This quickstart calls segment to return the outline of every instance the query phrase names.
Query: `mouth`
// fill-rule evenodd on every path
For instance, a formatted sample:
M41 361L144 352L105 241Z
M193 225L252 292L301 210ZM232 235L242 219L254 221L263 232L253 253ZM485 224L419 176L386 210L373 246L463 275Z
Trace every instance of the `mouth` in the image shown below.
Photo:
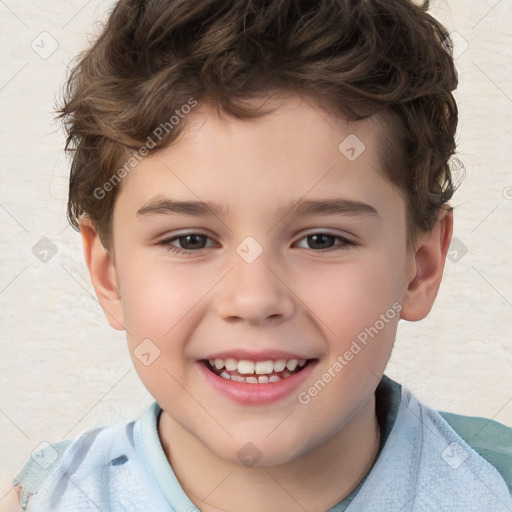
M237 383L256 384L273 384L290 378L306 369L310 365L317 359L271 359L259 361L253 361L246 359L236 359L232 358L222 359L216 358L217 359L200 360L210 372L223 379Z

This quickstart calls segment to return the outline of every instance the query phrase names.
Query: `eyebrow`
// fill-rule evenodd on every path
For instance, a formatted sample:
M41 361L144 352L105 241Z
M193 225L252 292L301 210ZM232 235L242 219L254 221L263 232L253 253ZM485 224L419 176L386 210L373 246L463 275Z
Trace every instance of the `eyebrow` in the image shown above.
M294 201L287 205L281 206L277 211L277 216L281 218L291 214L304 216L309 215L335 215L352 216L367 215L380 217L378 211L372 206L363 202L339 198L331 198L333 199L316 200ZM169 198L157 197L152 199L137 211L137 215L142 216L177 214L193 216L198 217L213 214L220 217L224 217L228 215L230 211L228 206L218 204L207 201L179 201Z
M168 198L160 197L155 197L148 202L141 208L137 211L137 215L144 216L152 215L175 214L179 214L199 217L208 215L213 213L218 216L227 216L230 208L206 201L179 201Z
M342 215L346 216L367 215L375 216L379 217L379 212L372 206L363 202L339 198L331 198L333 199L299 201L293 202L287 207L283 207L279 208L278 213L281 217L289 214L302 215Z

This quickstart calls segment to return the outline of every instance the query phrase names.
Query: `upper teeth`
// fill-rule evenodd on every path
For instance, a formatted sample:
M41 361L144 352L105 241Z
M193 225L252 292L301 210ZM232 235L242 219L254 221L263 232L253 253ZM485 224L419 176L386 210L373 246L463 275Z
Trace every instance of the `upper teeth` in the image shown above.
M228 371L237 371L241 374L259 374L261 375L270 374L274 372L282 372L286 368L290 371L296 370L297 365L301 367L305 365L307 359L284 359L260 361L255 362L247 360L237 360L233 358L228 358L226 359L210 359L209 363L217 369L220 370L224 368Z

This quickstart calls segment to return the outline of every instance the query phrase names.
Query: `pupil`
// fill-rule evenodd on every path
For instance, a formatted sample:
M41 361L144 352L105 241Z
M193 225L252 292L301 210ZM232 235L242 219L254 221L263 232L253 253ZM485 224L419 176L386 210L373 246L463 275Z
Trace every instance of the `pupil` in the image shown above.
M317 235L312 235L308 236L308 243L313 242L313 245L317 244L317 248L326 249L324 248L332 247L332 244L328 243L334 239L331 235L323 234L315 234ZM318 245L322 245L325 247L318 247ZM330 239L326 242L325 241L326 239ZM323 244L321 240L322 240L323 238Z
M182 246L186 249L193 249L202 248L204 247L205 237L204 235L185 235L187 236L180 237L180 242ZM188 243L187 239L192 240L192 244ZM199 243L200 247L197 247L197 243ZM201 245L201 241L203 242Z

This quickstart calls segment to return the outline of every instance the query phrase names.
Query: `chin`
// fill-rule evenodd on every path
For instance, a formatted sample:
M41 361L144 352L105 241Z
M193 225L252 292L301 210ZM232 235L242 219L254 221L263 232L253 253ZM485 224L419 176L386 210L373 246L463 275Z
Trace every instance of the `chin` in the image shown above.
M209 449L218 457L230 463L249 468L253 467L264 468L269 468L284 465L292 462L306 452L306 448L297 441L292 442L289 435L285 439L277 437L271 441L264 436L251 438L245 435L243 439L231 441L229 451L225 445L218 447L209 446Z

